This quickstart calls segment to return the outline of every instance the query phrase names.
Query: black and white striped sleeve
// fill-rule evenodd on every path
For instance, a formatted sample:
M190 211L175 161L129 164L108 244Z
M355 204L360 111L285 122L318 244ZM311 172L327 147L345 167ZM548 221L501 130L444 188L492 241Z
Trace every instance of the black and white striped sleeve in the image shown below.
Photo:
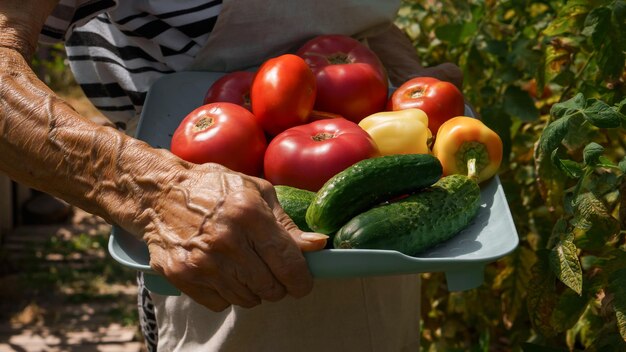
M84 23L88 21L104 11L114 8L117 4L117 0L60 0L58 5L46 21L39 37L39 42L50 44L65 40L68 33L71 33L71 28Z

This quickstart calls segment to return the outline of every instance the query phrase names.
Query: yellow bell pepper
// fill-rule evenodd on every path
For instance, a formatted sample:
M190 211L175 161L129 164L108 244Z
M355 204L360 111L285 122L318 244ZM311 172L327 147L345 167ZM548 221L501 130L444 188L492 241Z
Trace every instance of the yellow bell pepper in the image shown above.
M503 158L503 143L498 134L476 118L464 116L458 116L444 122L438 130L433 147L433 155L439 159L442 165L444 175L457 174L463 174L473 178L479 183L491 178L498 172Z
M366 117L359 122L359 126L367 132L374 140L379 149L380 155L403 154L425 154L430 153L428 143L432 136L431 132L428 128L428 116L420 109L411 108L402 110L381 112L370 115Z

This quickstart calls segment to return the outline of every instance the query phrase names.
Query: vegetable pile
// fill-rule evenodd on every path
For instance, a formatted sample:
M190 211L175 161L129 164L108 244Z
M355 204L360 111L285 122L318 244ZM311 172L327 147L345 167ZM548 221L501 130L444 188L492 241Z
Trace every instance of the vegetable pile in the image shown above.
M390 94L385 68L374 52L354 38L338 35L321 35L310 40L294 53L268 58L255 72L239 71L225 74L208 88L201 104L181 121L171 139L171 151L182 159L195 163L219 163L235 171L266 179L274 185L281 205L302 230L326 233L332 237L331 245L337 248L393 249L412 256L452 237L469 224L478 212L480 197L479 184L497 174L502 158L502 141L498 135L477 119L464 116L465 107L463 95L453 84L430 77L415 77L407 81Z

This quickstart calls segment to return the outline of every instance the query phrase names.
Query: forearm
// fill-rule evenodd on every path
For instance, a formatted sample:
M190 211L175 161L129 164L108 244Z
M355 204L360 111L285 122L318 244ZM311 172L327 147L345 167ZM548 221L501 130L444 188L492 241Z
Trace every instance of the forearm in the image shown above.
M128 228L140 228L138 221L142 201L148 197L146 190L159 188L158 169L164 160L170 159L169 164L179 162L167 153L162 153L111 128L99 126L81 116L37 78L28 63L36 46L39 33L47 17L57 4L57 0L1 0L0 9L0 170L16 181L59 197L75 205L100 216L111 222L121 223Z
M149 197L147 190L155 190L165 183L157 175L170 174L158 169L179 161L167 152L161 152L112 128L99 126L82 117L37 78L24 59L17 51L0 47L0 151L0 170L21 183L57 196L77 206L100 216L111 222L122 222L126 226L136 227L143 209L138 209L144 196Z
M375 36L367 38L367 42L369 46L379 57L387 69L390 80L396 86L404 82L408 77L417 75L420 70L423 69L418 55L409 38L396 26L392 24L389 29Z
M4 47L16 50L26 58L30 59L35 50L39 33L47 17L52 11L58 2L58 0L2 0L0 3L0 47Z

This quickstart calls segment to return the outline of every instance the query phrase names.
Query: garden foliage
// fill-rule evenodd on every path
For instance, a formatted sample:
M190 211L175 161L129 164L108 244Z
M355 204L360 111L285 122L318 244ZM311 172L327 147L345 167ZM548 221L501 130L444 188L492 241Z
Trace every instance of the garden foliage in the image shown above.
M448 293L442 273L426 274L424 282L422 343L424 350L601 351L626 351L626 257L624 236L626 228L626 88L625 84L626 1L501 1L497 0L471 1L411 1L405 0L396 23L411 37L426 66L453 61L464 71L464 93L484 121L500 134L505 144L505 159L500 175L520 239L520 245L516 251L487 267L485 284L476 290Z

